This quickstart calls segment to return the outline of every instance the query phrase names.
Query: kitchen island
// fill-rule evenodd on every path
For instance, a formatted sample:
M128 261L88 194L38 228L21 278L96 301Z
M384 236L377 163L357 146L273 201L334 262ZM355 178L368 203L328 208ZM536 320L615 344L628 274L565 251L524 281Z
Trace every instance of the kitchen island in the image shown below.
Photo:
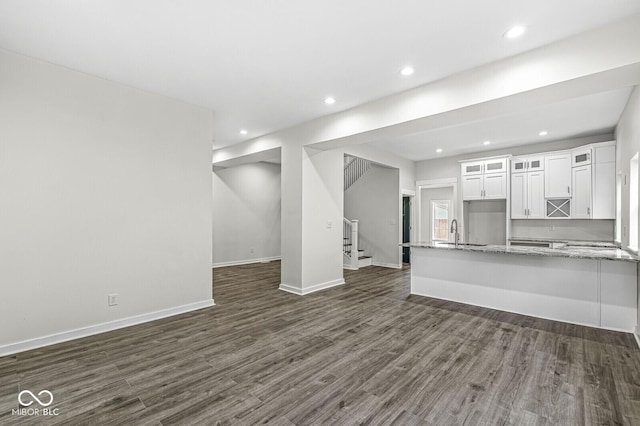
M543 318L620 331L633 332L637 324L638 298L637 284L638 270L638 257L618 248L606 247L583 247L569 246L558 249L549 248L496 245L481 246L422 243L412 243L411 293Z

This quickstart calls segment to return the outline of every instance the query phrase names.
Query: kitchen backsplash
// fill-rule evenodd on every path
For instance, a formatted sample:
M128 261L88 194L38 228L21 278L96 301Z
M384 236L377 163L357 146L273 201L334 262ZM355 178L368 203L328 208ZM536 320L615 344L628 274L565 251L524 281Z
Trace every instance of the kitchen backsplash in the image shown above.
M550 219L535 220L529 219L523 220L512 220L511 238L530 238L553 239L579 240L588 241L613 241L615 234L615 220L596 220L560 219L556 220Z

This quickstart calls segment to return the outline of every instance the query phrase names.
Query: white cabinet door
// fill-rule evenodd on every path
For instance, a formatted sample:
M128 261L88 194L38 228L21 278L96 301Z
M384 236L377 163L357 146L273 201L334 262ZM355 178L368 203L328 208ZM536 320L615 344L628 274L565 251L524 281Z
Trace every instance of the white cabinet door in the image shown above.
M591 166L593 171L593 198L592 202L593 206L592 219L616 219L616 177L615 162L607 162L605 163L597 163Z
M511 219L525 219L527 214L527 173L514 173L511 177Z
M484 180L483 184L484 194L484 199L506 199L507 195L507 177L506 173L496 173L494 174L486 174L483 176Z
M574 167L591 164L591 147L586 149L578 149L573 151L572 156L572 167Z
M527 194L528 218L534 219L539 218L544 218L545 216L544 177L544 171L527 172L527 185L528 189Z
M511 170L512 174L518 173L522 173L526 172L526 167L527 159L525 158L515 158L511 159Z
M545 170L544 169L544 156L536 156L532 157L528 157L527 160L527 170L528 172Z
M462 186L463 200L478 200L482 199L483 191L483 175L473 175L469 176L462 176Z
M507 158L498 158L500 159L486 160L484 162L484 166L483 168L484 174L501 173L506 173L507 169Z
M586 166L573 167L572 172L573 200L571 207L571 218L579 219L580 218L587 219L591 218L591 192L592 186L591 165L584 165Z
M545 198L566 198L571 197L571 154L558 154L554 155L549 155L545 156Z
M477 175L481 175L483 172L484 161L475 161L473 162L467 162L461 164L461 172L462 176Z

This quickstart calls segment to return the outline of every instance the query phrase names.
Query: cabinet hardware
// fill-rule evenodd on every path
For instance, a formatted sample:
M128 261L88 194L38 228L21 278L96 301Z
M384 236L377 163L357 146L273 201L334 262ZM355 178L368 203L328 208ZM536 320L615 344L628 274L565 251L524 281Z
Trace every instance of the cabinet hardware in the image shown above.
M570 186L567 187L568 194L570 194Z
M587 207L587 215L590 215L590 207Z

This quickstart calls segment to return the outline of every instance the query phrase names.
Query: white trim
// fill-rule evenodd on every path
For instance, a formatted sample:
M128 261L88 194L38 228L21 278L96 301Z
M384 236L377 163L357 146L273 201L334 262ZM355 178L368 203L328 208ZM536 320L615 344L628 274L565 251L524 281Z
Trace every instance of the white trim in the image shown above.
M397 269L402 269L402 265L395 264L389 263L373 262L372 265L381 267Z
M276 260L281 260L281 256L275 256L271 257L267 257L254 259L249 259L223 262L213 263L212 267L215 268L230 266L234 266L250 264L259 263L265 263Z
M638 333L638 327L636 326L633 333L635 340L639 348L640 348L640 335Z
M19 342L0 346L0 356L4 356L42 347L73 340L98 334L156 320L214 306L215 304L214 299L210 299L188 304L125 318L53 334Z
M284 291L298 295L305 295L326 289L345 284L344 278L342 278L322 283L309 287L302 289L289 285L281 283L279 289Z
M451 187L452 189L451 220L458 219L459 234L464 236L464 221L458 218L463 216L463 205L458 209L458 177L452 178L445 178L426 180L416 180L416 190L417 218L417 240L422 241L423 216L422 215L422 190L427 189L444 188ZM461 212L458 214L458 210Z
M352 270L357 270L360 268L349 266L351 265L343 265L343 269Z

